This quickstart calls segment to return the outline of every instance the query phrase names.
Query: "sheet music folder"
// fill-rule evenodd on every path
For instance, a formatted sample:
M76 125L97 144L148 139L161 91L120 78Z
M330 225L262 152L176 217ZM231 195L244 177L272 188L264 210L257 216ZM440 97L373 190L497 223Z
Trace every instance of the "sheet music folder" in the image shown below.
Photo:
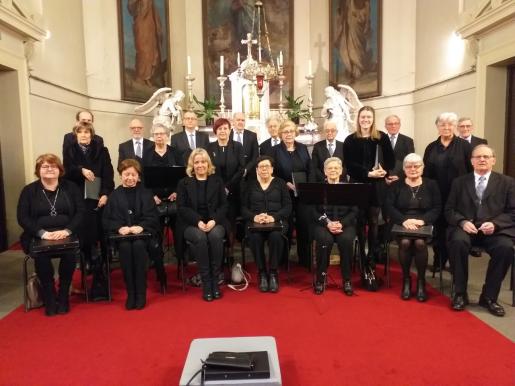
M143 174L144 174L144 181L145 187L150 189L157 188L168 188L176 191L178 183L182 178L186 177L186 167L182 166L145 166Z
M100 196L101 182L102 179L99 177L94 177L96 178L92 181L85 179L84 188L84 197L85 199L89 199L98 200Z
M299 183L297 189L301 202L310 205L339 205L365 207L369 207L369 200L371 192L371 185L366 183L340 183L336 184L320 183Z
M422 226L415 230L410 230L401 226L403 225L394 224L391 231L392 236L410 237L423 238L431 238L433 234L433 225L428 225Z
M58 240L46 240L37 238L33 239L30 249L31 253L57 252L79 248L79 241L76 235L72 235L64 239Z

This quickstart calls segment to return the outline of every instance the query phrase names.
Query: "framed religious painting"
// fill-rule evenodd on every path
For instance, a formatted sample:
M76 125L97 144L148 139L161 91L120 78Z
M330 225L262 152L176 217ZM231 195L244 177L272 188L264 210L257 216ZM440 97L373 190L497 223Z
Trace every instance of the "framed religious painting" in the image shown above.
M360 98L365 98L380 95L381 91L381 0L330 0L330 84L335 87L339 84L349 85L356 91Z
M157 89L171 84L169 69L169 39L168 0L118 0L119 38L122 100L145 102L153 93Z
M226 77L238 70L238 54L242 63L248 57L248 47L241 41L247 39L247 33L252 33L253 39L258 39L258 14L256 6L256 0L202 0L203 10L203 35L205 95L216 100L220 100L220 86L217 78L220 74L220 56L224 56L224 73ZM285 79L283 89L283 95L292 95L293 89L293 14L294 0L267 0L261 2L263 5L260 11L261 17L261 41L262 49L261 56L263 62L276 64L282 51L283 64ZM270 101L271 107L277 107L279 102L279 88L277 80L271 80L270 85ZM231 86L228 79L225 84L224 95L226 107L231 108ZM255 44L252 48L252 55L255 60L259 57L257 47ZM264 35L267 29L268 38Z

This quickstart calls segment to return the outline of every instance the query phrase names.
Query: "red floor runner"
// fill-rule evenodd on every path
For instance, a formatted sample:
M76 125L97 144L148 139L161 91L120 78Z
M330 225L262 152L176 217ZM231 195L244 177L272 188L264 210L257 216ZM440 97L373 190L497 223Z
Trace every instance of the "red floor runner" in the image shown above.
M515 385L515 349L511 342L467 312L458 313L450 311L448 299L432 289L430 300L424 304L399 299L400 283L399 272L393 271L393 287L376 293L365 292L357 287L356 296L349 298L335 288L329 288L323 296L315 296L311 290L299 291L310 284L310 275L299 269L294 270L290 286L282 275L280 294L260 294L254 284L246 291L240 294L225 288L223 299L209 304L201 300L199 288L190 288L183 294L170 267L169 277L174 279L170 293L164 296L157 293L153 272L149 276L149 305L142 311L125 311L123 288L119 272L114 273L114 301L87 304L78 296L73 297L71 314L51 318L45 317L42 310L34 310L26 314L19 308L0 321L0 385L177 385L191 340L195 338L268 335L276 337L284 385ZM333 267L332 277L339 277Z

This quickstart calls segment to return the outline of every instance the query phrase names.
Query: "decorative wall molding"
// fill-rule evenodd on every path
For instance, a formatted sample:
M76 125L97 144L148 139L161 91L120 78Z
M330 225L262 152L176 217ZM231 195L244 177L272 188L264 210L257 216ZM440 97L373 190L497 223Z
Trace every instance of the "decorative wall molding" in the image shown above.
M476 39L498 27L498 26L507 22L515 22L515 0L485 0L484 2L480 3L478 7L462 16L462 24L457 31L464 39L476 38Z
M8 6L9 2L5 3L0 0L0 25L3 26L19 35L24 39L27 39L35 41L41 41L45 39L46 35L46 31L34 21L34 17L28 13L26 9L21 4L16 1L11 2L12 6Z

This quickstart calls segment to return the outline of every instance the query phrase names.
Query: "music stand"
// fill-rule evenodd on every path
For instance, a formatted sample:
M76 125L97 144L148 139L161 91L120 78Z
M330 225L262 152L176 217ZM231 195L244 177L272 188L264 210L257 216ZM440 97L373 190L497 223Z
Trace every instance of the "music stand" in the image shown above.
M299 201L307 205L328 205L357 206L360 208L365 208L369 206L369 200L371 192L371 184L365 183L340 183L336 184L320 183L299 183L297 186L297 192L299 196ZM313 255L311 259L313 262ZM310 248L311 256L312 252Z

